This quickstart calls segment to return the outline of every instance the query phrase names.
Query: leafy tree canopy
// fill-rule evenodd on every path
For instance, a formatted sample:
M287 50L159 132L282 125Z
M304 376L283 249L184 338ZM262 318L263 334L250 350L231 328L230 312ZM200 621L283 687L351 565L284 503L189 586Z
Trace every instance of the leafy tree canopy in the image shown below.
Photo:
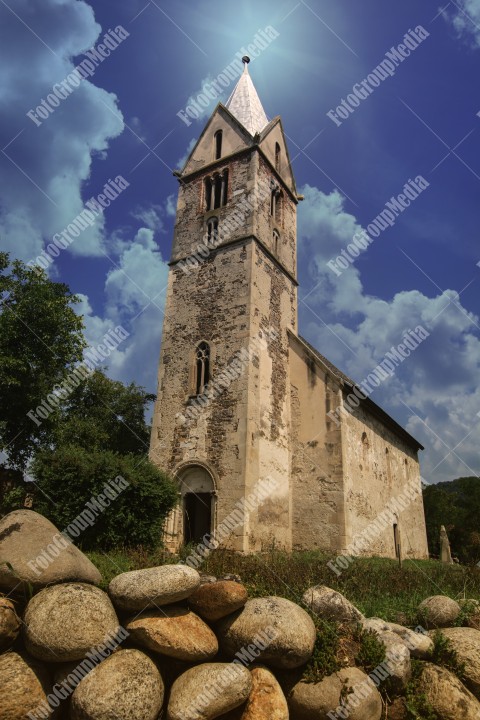
M59 411L55 410L39 423L28 413L35 410L82 358L83 348L87 346L83 334L83 320L75 313L73 306L78 300L65 284L52 281L41 271L35 271L16 259L10 263L8 254L0 252L0 449L7 453L9 466L20 469L24 469L35 450L49 443L52 431L58 423Z

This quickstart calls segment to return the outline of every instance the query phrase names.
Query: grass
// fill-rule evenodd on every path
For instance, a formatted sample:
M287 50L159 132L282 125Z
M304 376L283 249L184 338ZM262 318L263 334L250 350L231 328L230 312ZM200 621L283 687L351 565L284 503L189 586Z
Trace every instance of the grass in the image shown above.
M458 600L465 598L480 600L480 568L457 565L449 566L436 561L405 561L401 569L396 561L382 558L358 558L338 577L328 568L327 563L333 557L317 551L288 553L277 551L253 555L243 555L227 551L217 550L210 555L199 569L203 573L220 576L230 573L238 574L247 588L251 597L278 595L299 603L305 590L312 585L326 585L341 592L368 617L380 617L386 620L412 626L417 624L417 606L428 596L444 594ZM139 548L134 550L117 550L106 553L88 552L89 557L102 573L105 587L114 576L122 572L168 563L179 562L188 555L188 548L178 557L169 556L162 550L149 551Z

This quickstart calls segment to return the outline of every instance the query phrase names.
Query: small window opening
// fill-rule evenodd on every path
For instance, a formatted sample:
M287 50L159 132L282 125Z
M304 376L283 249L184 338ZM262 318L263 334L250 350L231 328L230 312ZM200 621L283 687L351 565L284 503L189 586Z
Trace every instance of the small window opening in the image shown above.
M210 378L210 350L209 346L206 342L202 342L197 346L196 355L196 376L195 389L197 395L202 394L205 390Z
M215 159L220 159L221 157L222 151L222 147L223 131L219 130L215 133L214 137L215 155Z
M275 143L275 168L278 172L280 169L281 153L281 149L279 143Z
M275 228L273 231L273 250L275 255L278 255L279 241L279 233Z

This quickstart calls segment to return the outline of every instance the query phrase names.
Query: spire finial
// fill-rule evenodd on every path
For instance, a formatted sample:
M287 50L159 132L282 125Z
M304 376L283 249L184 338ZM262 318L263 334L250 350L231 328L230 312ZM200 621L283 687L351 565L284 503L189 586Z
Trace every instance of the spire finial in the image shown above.
M242 62L244 65L244 72L247 72L248 74L248 63L250 63L250 57L246 55L242 57Z

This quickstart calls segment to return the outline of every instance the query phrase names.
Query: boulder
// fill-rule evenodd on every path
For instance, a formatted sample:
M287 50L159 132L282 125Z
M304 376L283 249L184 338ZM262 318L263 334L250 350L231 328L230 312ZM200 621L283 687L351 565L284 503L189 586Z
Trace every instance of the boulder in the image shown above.
M195 613L184 607L172 605L156 611L148 611L128 622L126 628L133 643L170 657L189 662L205 662L214 658L218 651L218 641L212 630Z
M167 565L122 573L114 578L109 585L108 592L115 606L122 610L135 612L170 604L180 601L190 596L200 586L200 576L197 571L185 565L175 564L177 565Z
M241 584L234 581L219 581L213 583L203 584L188 598L188 602L191 608L202 617L209 621L216 621L234 612L244 606L248 598L248 593L245 587Z
M480 601L473 599L463 599L459 601L462 610L466 615L465 624L469 627L480 631Z
M306 663L313 653L316 636L315 626L311 618L301 607L286 599L278 597L249 599L243 609L219 621L216 629L221 647L232 660L236 654L253 645L253 650L248 649L249 655L258 656L259 662L264 662L273 667L289 669L298 667Z
M451 647L456 653L458 661L464 664L465 668L464 675L464 683L471 692L480 700L480 631L472 628L457 627L455 628L445 628L440 631L451 642Z
M391 631L383 631L378 634L379 641L384 645L386 653L386 660L388 663L388 667L390 674L390 684L395 693L400 694L405 688L411 676L411 664L410 653L400 636Z
M447 596L440 595L436 596L432 596L424 600L418 607L418 614L420 622L428 629L450 627L454 625L461 611L459 604Z
M383 632L393 632L400 638L410 652L411 657L419 659L428 659L433 649L433 640L424 632L416 632L408 628L398 624L385 621L379 618L367 618L361 622L363 629L372 631L379 635Z
M76 581L95 584L101 583L102 577L100 572L81 551L65 539L51 522L41 515L31 510L17 510L0 519L0 559L6 559L13 569L13 571L5 564L0 564L0 590L19 593L29 589L29 583L35 590L55 583Z
M289 715L287 702L280 686L273 674L267 668L260 666L251 668L252 688L246 706L241 716L241 720L289 720Z
M341 670L325 678L319 683L306 683L301 681L294 686L288 697L288 702L291 720L311 720L315 718L327 720L329 712L333 718L337 710L343 710L345 716L352 720L380 720L382 713L382 702L381 695L367 675L358 668L350 667ZM337 713L339 717L343 716Z
M325 586L318 585L307 589L302 598L303 604L310 609L321 618L327 620L341 622L359 622L364 619L363 614L339 592Z
M437 715L439 720L480 720L480 704L456 676L445 668L429 663L424 663L422 674L417 687L417 691L424 694L425 698Z
M5 597L0 596L0 652L11 646L16 639L19 633L21 625L21 622L15 611L15 607L12 601Z
M30 712L34 717L40 709L43 713L38 712L38 717L51 717L52 713L48 705L47 697L52 687L48 672L37 663L14 652L6 652L0 656L0 719L5 720L23 720L29 717Z
M123 649L116 652L95 668L81 681L72 695L70 720L156 720L162 707L164 696L164 687L162 678L155 664L147 655L136 649Z
M83 659L89 651L102 644L108 639L116 636L119 630L119 623L114 609L106 593L92 585L70 583L51 586L42 590L30 600L25 611L24 622L24 635L26 648L30 654L39 659L54 662L65 662Z
M167 720L210 720L218 717L243 704L248 699L252 686L252 681L250 673L243 665L230 663L205 663L191 668L177 678L171 689L167 712Z

